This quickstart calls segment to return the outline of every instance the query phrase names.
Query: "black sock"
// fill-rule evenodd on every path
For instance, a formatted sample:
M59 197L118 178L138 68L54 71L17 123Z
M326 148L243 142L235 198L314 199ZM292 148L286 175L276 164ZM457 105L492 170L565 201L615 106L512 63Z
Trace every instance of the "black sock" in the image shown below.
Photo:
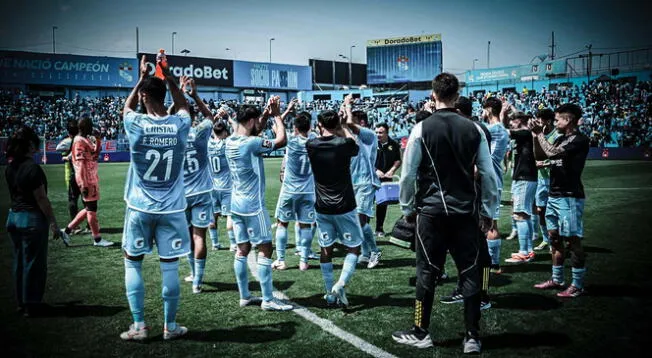
M101 236L96 237L94 238L94 242L97 243L101 241L102 240Z
M66 234L70 234L72 231L73 230L68 227L66 227L64 231L65 231Z

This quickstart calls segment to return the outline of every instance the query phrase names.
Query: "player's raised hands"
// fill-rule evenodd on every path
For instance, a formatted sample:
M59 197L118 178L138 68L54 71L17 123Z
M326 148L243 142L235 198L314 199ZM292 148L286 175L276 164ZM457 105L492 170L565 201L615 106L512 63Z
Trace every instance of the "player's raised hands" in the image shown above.
M140 62L139 69L140 76L141 78L145 78L148 76L149 76L148 66L146 61L146 57L147 56L143 55Z
M293 98L288 104L288 106L286 110L287 111L289 112L295 109L297 104L298 104L298 100L297 98Z
M351 106L353 103L354 99L352 94L348 94L344 99L344 106Z

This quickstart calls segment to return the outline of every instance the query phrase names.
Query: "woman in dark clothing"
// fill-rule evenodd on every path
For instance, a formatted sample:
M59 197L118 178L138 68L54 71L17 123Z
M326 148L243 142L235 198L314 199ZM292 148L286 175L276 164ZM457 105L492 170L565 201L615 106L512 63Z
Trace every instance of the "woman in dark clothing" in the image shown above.
M33 158L39 147L40 140L33 129L24 126L18 129L11 138L7 147L7 157L10 161L5 171L5 175L11 199L11 204L6 225L8 234L14 245L14 262L13 269L18 307L27 316L35 314L40 306L44 292L47 274L47 263L48 227L55 237L59 237L59 229L49 200L47 196L47 179L43 171Z

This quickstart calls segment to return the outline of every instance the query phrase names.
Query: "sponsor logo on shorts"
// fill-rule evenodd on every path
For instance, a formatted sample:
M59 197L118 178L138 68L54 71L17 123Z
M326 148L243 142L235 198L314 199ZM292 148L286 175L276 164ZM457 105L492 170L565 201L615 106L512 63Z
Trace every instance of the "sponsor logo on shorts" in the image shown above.
M342 235L344 239L344 240L348 241L352 240L352 236L351 233L343 233Z
M182 240L180 239L174 239L171 243L171 245L174 250L180 250L182 246Z
M144 238L139 238L134 241L134 248L138 249L142 249L145 245L145 241Z
M205 211L201 211L203 212L200 212L198 216L201 221L203 221L207 219L207 213Z
M321 236L323 240L328 240L329 238L328 233L326 232L321 232Z
M314 211L310 211L308 214L308 216L311 220L312 219L316 216L315 215Z
M292 216L292 211L288 210L290 211L286 211L285 214L285 216L289 218L290 217Z
M254 236L254 229L252 228L247 228L247 234L249 238L253 238Z

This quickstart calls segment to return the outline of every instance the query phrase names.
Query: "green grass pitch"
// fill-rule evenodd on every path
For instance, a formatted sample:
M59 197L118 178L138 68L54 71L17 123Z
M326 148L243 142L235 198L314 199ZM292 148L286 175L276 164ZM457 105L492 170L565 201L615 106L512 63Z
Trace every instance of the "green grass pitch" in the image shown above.
M118 336L131 322L124 287L122 250L92 247L90 237L73 236L74 247L66 248L60 240L49 243L49 271L45 300L55 307L49 317L26 319L16 313L11 274L12 248L3 224L0 245L0 313L3 356L80 356L145 356L186 357L192 356L249 357L362 357L366 354L293 313L264 312L256 307L240 308L233 269L233 254L225 250L208 252L204 294L192 295L190 284L183 283L178 321L191 330L186 339L170 342L162 341L162 307L159 266L156 255L146 257L144 267L146 286L145 315L151 330L149 342L143 343L122 342ZM492 278L490 290L494 307L482 314L484 357L571 357L626 356L641 351L648 337L652 312L652 234L652 162L597 161L588 163L583 176L587 194L585 217L585 245L588 253L587 295L573 300L560 300L553 293L536 291L531 285L550 276L550 254L539 254L534 263L518 266L504 265L504 275ZM374 269L358 268L348 289L349 309L327 309L322 299L323 285L317 262L306 273L298 270L298 258L289 250L287 271L273 273L275 287L284 292L294 301L345 330L399 357L453 357L461 354L462 306L437 304L433 313L431 331L437 343L436 348L420 350L397 345L390 336L394 330L407 328L412 324L415 274L413 253L379 239L383 254L381 265ZM124 215L123 190L127 164L100 164L101 196L98 213L104 239L120 242ZM62 165L44 166L49 180L49 194L61 225L68 219ZM273 214L280 186L278 179L280 159L270 159L265 162L267 179L266 202L269 212ZM455 284L456 271L450 258L446 269L453 277L438 289L437 296L450 293ZM510 205L502 208L500 227L503 235L509 232ZM4 223L9 202L7 189L0 191L1 217ZM503 240L502 253L503 259L516 250L517 242ZM387 232L400 213L394 205L389 211L385 227ZM186 276L189 270L186 259L181 259L180 276ZM337 276L341 267L343 252L335 260ZM227 244L223 220L220 229L222 243ZM250 274L252 291L259 294L259 287ZM509 200L509 190L506 186L502 200ZM290 243L294 242L294 231L290 230ZM1 182L5 183L3 167Z

